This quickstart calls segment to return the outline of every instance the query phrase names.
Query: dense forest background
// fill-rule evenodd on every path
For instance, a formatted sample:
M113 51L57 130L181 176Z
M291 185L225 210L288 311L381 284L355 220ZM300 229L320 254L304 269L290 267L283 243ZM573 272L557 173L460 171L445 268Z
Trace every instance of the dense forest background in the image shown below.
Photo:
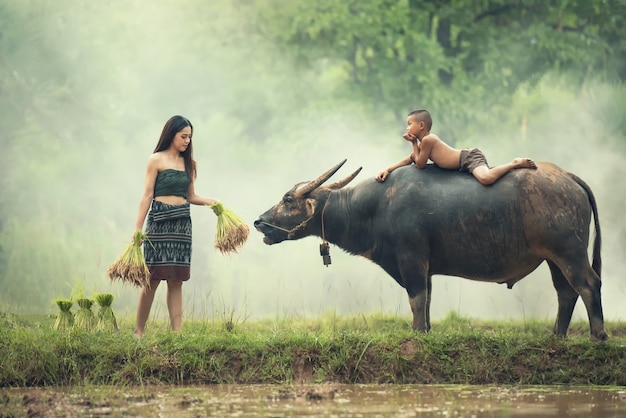
M408 145L401 139L408 110L427 107L434 116L433 131L456 147L479 146L494 165L520 155L557 163L588 181L598 200L604 243L603 299L606 319L624 319L626 224L626 2L622 0L315 0L113 0L105 2L78 2L71 0L0 0L0 310L22 313L55 312L54 298L69 296L73 289L115 293L118 314L133 314L138 290L108 281L105 270L130 240L143 186L145 165L167 118L179 113L194 123L194 155L199 164L198 193L219 199L251 223L297 182L312 179L346 157L348 161L337 177L364 166L355 183L409 154ZM186 318L307 316L323 313L354 314L376 312L410 315L405 291L375 265L331 247L332 265L324 268L315 238L268 247L255 230L239 255L223 256L213 248L215 217L208 208L193 207L194 241L191 280L184 286ZM512 288L445 277L434 279L432 315L435 319L453 310L468 316L500 318L554 317L557 301L546 266ZM157 295L153 318L166 316L164 285ZM586 317L580 302L575 315Z

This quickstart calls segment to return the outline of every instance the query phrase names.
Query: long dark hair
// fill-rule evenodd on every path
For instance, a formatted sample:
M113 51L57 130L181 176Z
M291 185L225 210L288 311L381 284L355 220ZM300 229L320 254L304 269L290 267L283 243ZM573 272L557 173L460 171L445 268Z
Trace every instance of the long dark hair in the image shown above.
M176 115L169 119L164 126L158 143L154 151L154 153L167 150L176 134L186 127L190 127L193 138L193 126L189 120L182 116ZM196 173L196 163L193 157L193 143L191 137L189 144L186 150L180 154L183 156L185 167L185 171L191 180L195 179Z

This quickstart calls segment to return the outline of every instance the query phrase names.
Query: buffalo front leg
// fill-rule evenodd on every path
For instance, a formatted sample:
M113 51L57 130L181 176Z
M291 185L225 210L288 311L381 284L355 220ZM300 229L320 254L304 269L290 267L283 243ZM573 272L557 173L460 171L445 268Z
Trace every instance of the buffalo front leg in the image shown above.
M431 331L430 312L431 299L432 289L432 276L428 274L427 279L427 297L425 309L425 313L426 321L427 331Z
M418 280L411 286L407 286L407 290L409 298L409 302L413 316L412 329L422 332L429 332L431 328L430 319L430 306L432 286L432 281L429 275Z
M409 295L409 303L412 311L413 317L412 329L422 332L430 332L430 325L428 322L426 309L427 303L427 292L428 291L424 290L413 296Z

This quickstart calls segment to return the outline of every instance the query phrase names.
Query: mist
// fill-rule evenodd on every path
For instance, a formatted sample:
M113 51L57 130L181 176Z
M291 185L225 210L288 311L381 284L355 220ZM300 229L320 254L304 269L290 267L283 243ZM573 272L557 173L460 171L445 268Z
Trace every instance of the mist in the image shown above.
M80 11L47 3L40 36L42 43L6 60L6 71L15 75L18 107L36 109L16 122L20 136L34 139L10 142L10 154L16 157L28 154L28 164L11 164L3 191L16 199L4 215L4 238L16 234L8 253L5 277L11 277L11 295L44 288L50 299L71 293L78 282L88 292L113 292L118 316L132 318L139 290L109 280L105 271L131 239L144 182L145 166L167 118L179 113L194 124L193 148L198 167L196 193L218 199L249 223L251 231L248 243L237 254L223 255L213 248L216 218L209 208L192 206L193 250L190 280L183 285L185 319L216 319L233 314L238 319L309 317L327 314L360 315L375 313L411 318L406 292L377 265L331 246L332 265L325 267L319 254L320 239L312 237L267 247L251 223L296 183L312 179L344 159L348 161L334 177L341 178L363 166L355 184L408 155L410 148L401 136L406 126L390 113L376 113L350 101L325 101L325 94L333 89L337 80L316 77L315 71L296 70L282 51L270 45L255 49L247 33L236 30L247 22L242 3L222 1L196 7L196 2L113 2L89 5ZM482 148L492 166L526 155L537 161L551 161L583 178L592 188L598 203L603 242L603 307L606 320L624 320L623 301L626 296L623 223L625 153L615 145L623 141L605 120L594 118L594 108L610 100L616 91L602 84L571 90L548 77L528 93L541 112L531 110L515 119L482 130L480 126L455 127L466 133L454 146ZM547 266L543 265L509 290L504 286L435 275L430 316L436 321L452 311L464 316L493 319L555 319L557 300ZM46 85L42 77L70 77L68 84L79 93L69 100L47 103L38 101L39 88L29 89L26 75L40 74L38 67L46 67L36 82ZM5 298L6 309L22 312L53 312L53 303L35 306L13 297ZM151 319L167 318L164 284L157 291ZM31 225L36 238L21 241L12 226L15 219ZM573 320L587 320L584 305L578 302ZM20 13L28 8L4 4L4 8ZM434 113L433 132L438 133L440 117ZM428 103L415 103L414 108L430 107ZM42 124L33 124L34 113Z

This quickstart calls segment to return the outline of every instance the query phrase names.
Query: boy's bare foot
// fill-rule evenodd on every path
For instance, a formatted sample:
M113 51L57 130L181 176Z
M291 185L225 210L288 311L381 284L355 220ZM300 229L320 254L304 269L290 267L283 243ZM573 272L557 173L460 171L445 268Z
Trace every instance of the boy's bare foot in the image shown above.
M537 167L535 163L532 159L528 158L515 158L512 162L513 168L534 168L536 169Z

